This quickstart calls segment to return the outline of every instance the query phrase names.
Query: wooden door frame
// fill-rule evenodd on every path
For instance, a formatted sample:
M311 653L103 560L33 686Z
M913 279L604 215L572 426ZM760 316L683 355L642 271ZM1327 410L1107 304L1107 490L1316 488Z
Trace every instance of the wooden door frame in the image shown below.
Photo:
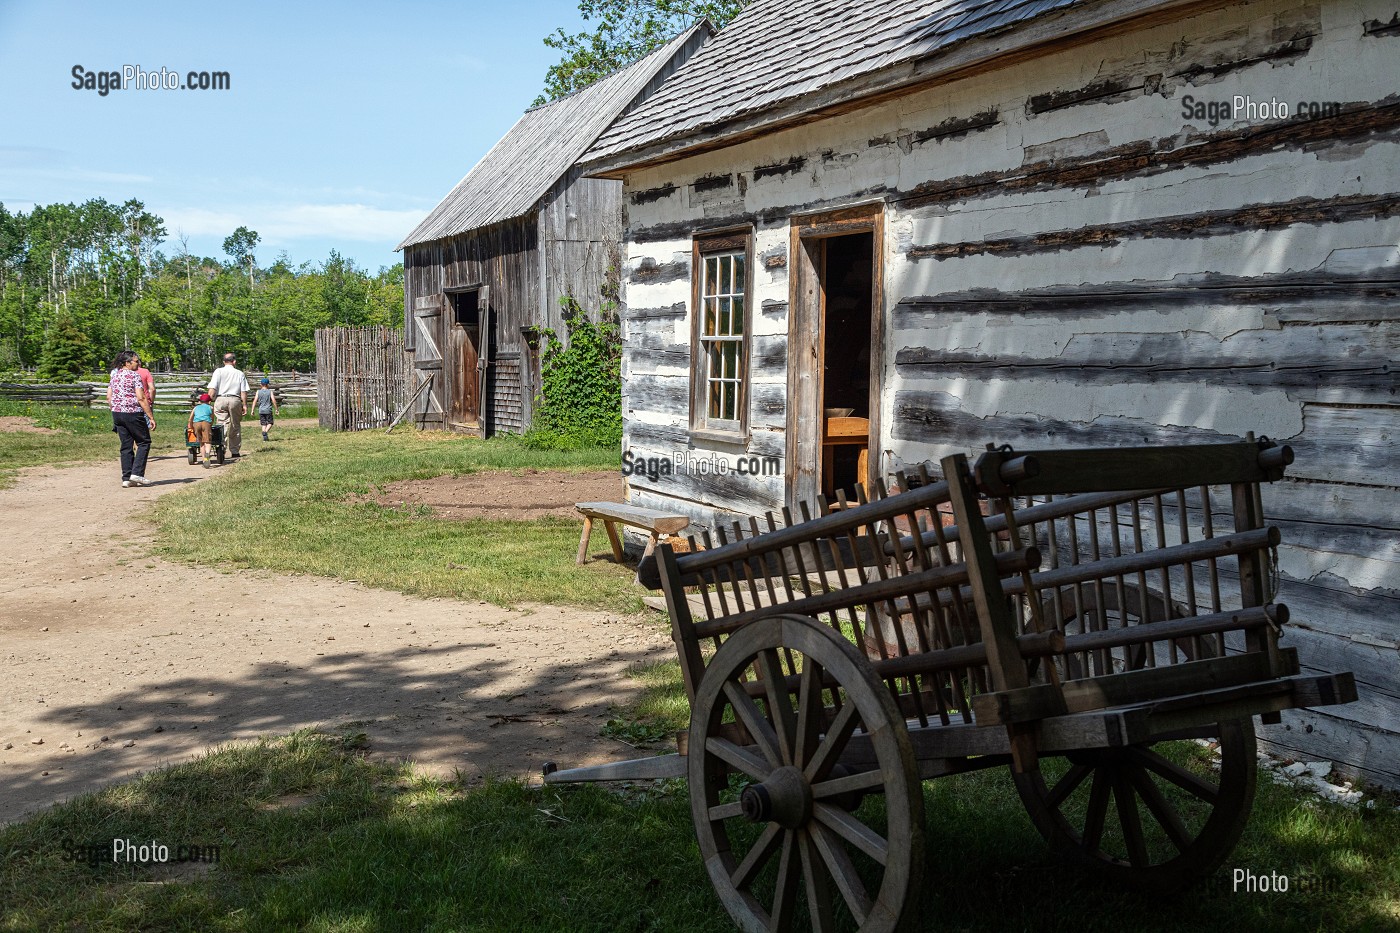
M444 419L446 427L453 430L475 431L481 438L486 436L486 409L481 361L487 351L484 346L489 339L488 326L488 315L485 304L489 297L489 288L483 282L474 284L446 287L444 291L447 300L443 331L446 343L452 342L454 351L449 360L444 348L443 355L450 369L448 384L445 388L446 411ZM476 385L477 407L475 428L467 419L466 413L457 411L458 381L469 379ZM476 340L472 340L473 329L457 322L455 301L465 294L475 293L477 302L477 322L475 329ZM456 346L453 335L459 328L462 332L462 340L474 343L478 365L469 372L464 371L461 348Z
M820 478L822 414L818 409L823 390L825 290L823 280L826 239L870 232L872 241L871 350L868 391L870 419L866 476L862 478L868 488L880 473L881 389L884 366L885 313L883 283L883 259L884 201L879 201L828 211L790 217L790 286L788 348L788 380L786 502L795 509L799 501L813 501L821 489Z

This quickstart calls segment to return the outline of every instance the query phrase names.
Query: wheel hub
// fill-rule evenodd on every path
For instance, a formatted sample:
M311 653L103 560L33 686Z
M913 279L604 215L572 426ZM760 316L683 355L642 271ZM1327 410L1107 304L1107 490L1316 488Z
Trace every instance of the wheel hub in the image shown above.
M775 822L787 829L798 828L810 819L812 807L812 796L810 786L800 770L792 766L786 766L774 770L764 782L746 787L741 793L740 803L744 816L753 823Z

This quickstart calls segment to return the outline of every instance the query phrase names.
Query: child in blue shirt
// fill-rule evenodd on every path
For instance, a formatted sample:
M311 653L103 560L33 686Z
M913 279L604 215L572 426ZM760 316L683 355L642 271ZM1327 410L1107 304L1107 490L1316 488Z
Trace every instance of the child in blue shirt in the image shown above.
M263 442L269 440L268 434L275 421L274 413L280 410L274 391L270 387L270 379L264 376L260 381L260 387L255 396L255 406L258 410Z
M212 441L212 426L214 419L214 413L211 403L211 397L206 393L200 395L190 414L187 424L187 433L200 443L204 467L208 469L211 465Z

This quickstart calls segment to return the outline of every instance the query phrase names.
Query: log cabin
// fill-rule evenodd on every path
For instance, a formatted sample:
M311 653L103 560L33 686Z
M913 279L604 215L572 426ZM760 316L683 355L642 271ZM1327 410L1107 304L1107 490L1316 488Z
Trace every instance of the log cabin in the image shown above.
M632 65L566 97L530 109L401 243L405 272L405 348L413 363L411 394L431 380L414 404L417 424L480 435L528 430L539 385L539 334L550 327L567 342L560 301L571 296L586 309L594 309L618 273L621 230L619 182L583 177L574 164L608 124L640 103L711 36L711 27L702 22Z
M1278 598L1294 610L1287 640L1321 670L1354 670L1363 699L1342 708L1291 713L1263 734L1283 755L1335 761L1350 773L1394 787L1400 777L1400 499L1400 98L1392 79L1400 42L1400 7L1392 0L1158 2L1154 0L756 0L652 96L612 124L583 158L588 174L623 182L624 460L633 465L628 501L688 516L697 527L780 509L991 442L1021 447L1126 445L1235 439L1251 432L1291 444L1299 456L1287 480L1268 488L1263 508L1289 543L1277 556Z

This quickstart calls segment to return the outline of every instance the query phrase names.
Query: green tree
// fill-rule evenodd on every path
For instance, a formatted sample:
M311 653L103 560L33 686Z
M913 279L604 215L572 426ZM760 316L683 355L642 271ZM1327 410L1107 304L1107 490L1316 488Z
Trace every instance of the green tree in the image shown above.
M241 267L246 264L248 271L249 290L251 294L254 282L255 257L254 252L260 241L260 235L244 226L239 226L223 243L223 249L233 260L235 265Z
M70 384L89 371L92 363L92 350L87 336L70 317L64 316L57 319L51 327L43 348L37 374L40 380Z
M583 88L644 57L699 20L706 19L717 28L724 28L746 5L749 0L580 0L579 9L585 21L594 24L594 29L571 34L559 29L544 39L546 45L563 53L562 60L548 69L543 94L534 101L536 105L558 99Z

